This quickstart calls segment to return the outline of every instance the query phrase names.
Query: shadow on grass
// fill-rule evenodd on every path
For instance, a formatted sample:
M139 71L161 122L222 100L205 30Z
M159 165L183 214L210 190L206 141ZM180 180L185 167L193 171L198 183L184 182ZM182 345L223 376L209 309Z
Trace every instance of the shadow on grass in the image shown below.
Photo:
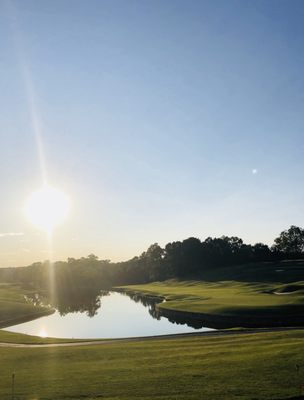
M200 278L203 280L212 282L222 280L232 280L241 282L278 283L285 284L304 280L304 260L283 260L285 261L269 262L263 262L217 268L210 269L203 272Z

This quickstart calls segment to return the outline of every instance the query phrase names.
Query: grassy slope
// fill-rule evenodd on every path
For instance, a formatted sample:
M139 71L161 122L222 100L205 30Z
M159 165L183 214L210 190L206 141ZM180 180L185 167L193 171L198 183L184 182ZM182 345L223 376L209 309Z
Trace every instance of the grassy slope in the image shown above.
M16 375L16 399L68 400L75 399L120 399L124 400L139 399L171 400L184 399L274 399L291 397L299 394L299 384L304 381L304 368L297 374L295 364L303 365L304 353L303 341L304 333L300 331L265 333L246 335L232 335L220 337L196 337L166 340L139 341L130 343L114 343L85 347L79 347L23 349L10 349L0 348L0 399L10 399L11 375L14 371Z
M138 292L142 294L152 295L165 297L167 301L161 304L160 308L220 315L265 314L273 315L275 312L279 315L282 311L282 307L288 307L288 310L304 310L304 282L298 282L298 285L303 287L303 289L290 294L283 295L279 295L272 293L265 293L266 290L274 289L274 285L240 283L232 281L228 281L213 283L201 281L181 281L172 280L163 282L156 282L151 284L141 285L132 285L123 288L127 291L134 292Z
M7 343L30 344L41 344L64 343L74 342L89 341L95 341L93 340L72 339L44 338L37 336L32 336L24 334L9 332L4 330L0 330L0 343Z
M204 281L181 281L173 280L142 285L131 285L122 288L127 291L164 297L167 301L159 306L160 308L227 316L257 315L274 316L279 316L283 313L304 313L304 262L291 261L278 263L263 263L237 267L220 269L206 273ZM289 294L274 294L278 291L283 291L296 284L297 290Z
M28 320L34 319L41 316L46 315L54 311L47 308L36 306L27 302L24 297L24 295L29 294L29 291L22 289L18 285L6 284L1 283L0 286L0 327L3 327L11 325L14 323L22 322ZM9 321L14 322L9 324Z

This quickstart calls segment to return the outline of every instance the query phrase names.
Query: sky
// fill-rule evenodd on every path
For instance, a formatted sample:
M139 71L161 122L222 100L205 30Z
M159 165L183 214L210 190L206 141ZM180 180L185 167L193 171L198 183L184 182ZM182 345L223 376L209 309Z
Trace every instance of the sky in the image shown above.
M209 236L239 236L247 243L263 242L270 245L280 232L292 225L303 226L304 194L303 178L304 164L304 74L304 3L300 0L229 1L129 0L0 0L0 244L0 267L26 265L49 258L47 234L38 229L25 218L24 205L29 194L42 186L44 174L50 184L70 196L71 209L68 218L54 229L52 246L54 259L78 258L93 253L100 258L115 261L126 260L142 252L155 241L161 245L193 236L203 240Z

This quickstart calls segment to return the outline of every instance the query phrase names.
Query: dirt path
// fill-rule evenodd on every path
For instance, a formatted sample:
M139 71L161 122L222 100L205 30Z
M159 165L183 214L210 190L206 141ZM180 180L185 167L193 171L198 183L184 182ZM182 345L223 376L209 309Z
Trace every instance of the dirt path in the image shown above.
M60 347L83 346L102 345L106 344L119 343L123 343L138 342L156 340L161 340L180 339L192 337L213 337L220 336L237 335L254 334L272 332L290 331L297 330L304 330L304 328L298 327L283 327L281 328L265 328L255 329L233 330L218 330L203 332L195 333L177 334L141 337L137 337L118 339L106 339L77 342L56 343L44 344L32 344L12 343L0 342L0 348L37 348Z

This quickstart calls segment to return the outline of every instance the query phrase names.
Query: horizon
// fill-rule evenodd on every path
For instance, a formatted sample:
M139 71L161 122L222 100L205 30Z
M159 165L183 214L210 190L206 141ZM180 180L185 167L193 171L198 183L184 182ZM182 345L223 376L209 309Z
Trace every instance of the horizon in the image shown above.
M294 0L291 5L283 1L184 2L92 1L88 5L80 1L62 1L44 2L0 1L0 14L2 91L0 125L2 140L0 149L2 202L0 213L0 267L26 266L49 257L48 235L26 218L24 211L26 199L47 182L68 196L71 204L68 217L60 224L51 223L53 231L53 259L64 260L70 257L80 258L92 253L114 262L126 260L140 254L156 241L160 245L190 237L238 236L247 244L262 242L270 246L280 233L292 225L303 226L304 189L300 186L303 168L303 65L304 3Z
M41 263L41 264L48 263L54 264L62 262L66 262L70 259L78 260L84 258L88 258L92 256L96 257L98 261L106 261L113 264L118 263L122 263L130 261L133 259L142 255L151 247L155 244L159 246L163 249L165 249L166 245L170 243L177 242L182 242L188 239L198 239L202 243L209 238L214 239L218 239L227 238L226 234L219 237L211 237L209 236L203 239L195 237L190 237L179 240L173 241L160 245L158 242L152 243L147 248L143 250L138 254L136 254L127 259L121 260L113 260L106 257L101 258L97 255L95 253L91 253L87 255L83 255L79 257L70 256L65 259L55 259L57 260L51 259L36 260L28 265L9 266L5 267L0 266L0 268L13 268L26 267L30 266L34 264ZM241 239L244 245L254 246L256 244L266 244L261 242L249 243L243 242L242 238L236 237L232 235L230 238L234 237L238 239ZM272 247L276 245L274 239L272 245L267 245L270 251L273 251ZM279 233L281 234L288 231L290 229L287 229ZM304 228L296 227L297 228L303 229ZM278 234L277 238L280 236ZM295 226L291 226L291 228Z

